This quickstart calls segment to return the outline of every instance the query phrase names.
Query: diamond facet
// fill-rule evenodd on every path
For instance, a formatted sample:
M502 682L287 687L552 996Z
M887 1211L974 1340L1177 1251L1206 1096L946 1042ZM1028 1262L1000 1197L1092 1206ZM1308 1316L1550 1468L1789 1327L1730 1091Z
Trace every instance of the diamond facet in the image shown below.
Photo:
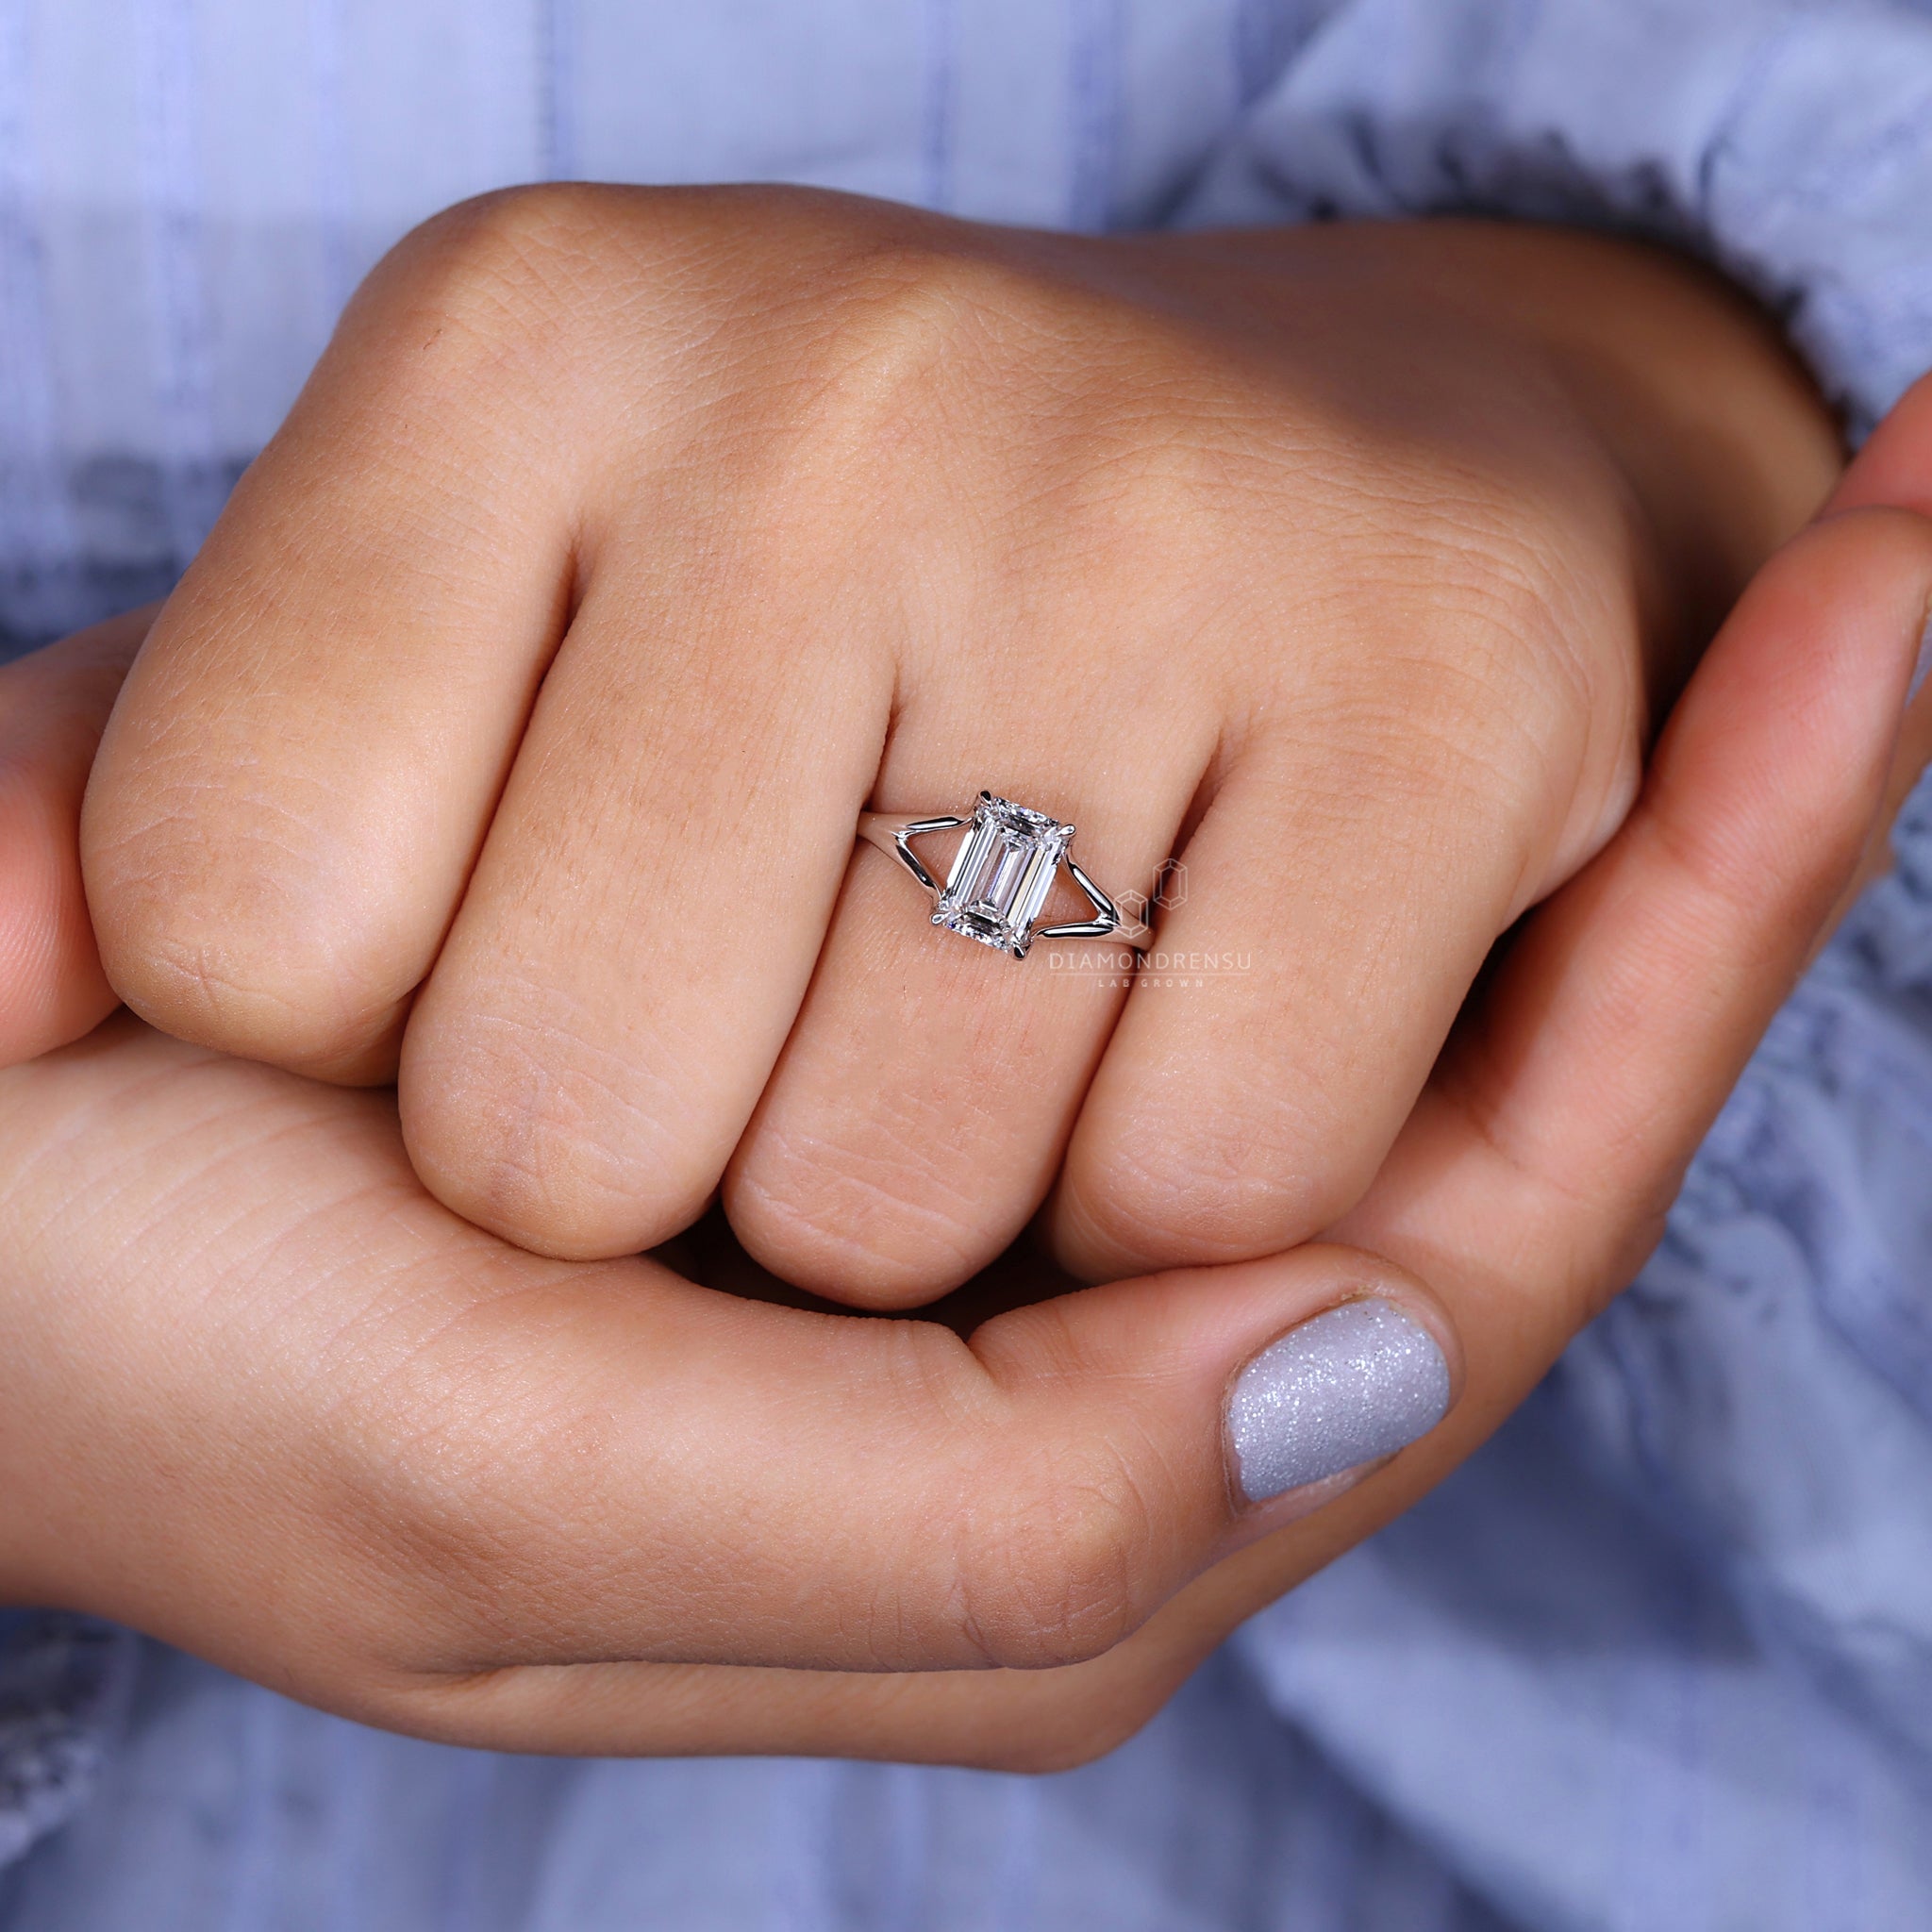
M932 923L1022 958L1031 942L1035 925L1075 827L983 791L931 918Z

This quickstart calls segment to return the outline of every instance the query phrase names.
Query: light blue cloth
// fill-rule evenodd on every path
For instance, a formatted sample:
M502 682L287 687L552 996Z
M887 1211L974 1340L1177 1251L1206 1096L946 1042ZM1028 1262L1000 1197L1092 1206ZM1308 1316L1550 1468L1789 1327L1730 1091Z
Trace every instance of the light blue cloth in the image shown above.
M1779 1021L1694 1168L1661 1253L1513 1424L1434 1498L1241 1631L1144 1735L1098 1766L1051 1780L814 1763L572 1764L506 1759L386 1738L305 1710L156 1646L56 1618L0 1624L0 1920L7 1932L613 1931L617 1928L1204 1932L1923 1932L1932 1920L1932 831L1925 796L1903 827L1901 872L1872 893ZM1868 424L1932 357L1932 18L1920 5L1731 0L0 0L0 627L25 641L163 589L289 400L358 274L408 223L467 191L552 174L652 180L762 176L859 189L990 217L1091 227L1474 208L1625 226L1698 247L1775 304L1854 425Z

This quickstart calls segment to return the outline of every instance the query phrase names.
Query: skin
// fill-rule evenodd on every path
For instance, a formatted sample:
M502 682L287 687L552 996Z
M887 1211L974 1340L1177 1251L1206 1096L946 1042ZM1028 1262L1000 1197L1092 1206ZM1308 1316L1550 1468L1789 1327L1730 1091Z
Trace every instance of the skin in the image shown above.
M754 1258L797 1288L871 1308L924 1304L989 1266L1037 1215L1056 1263L1085 1280L1276 1254L1345 1213L1380 1166L1494 940L1601 847L1627 808L1657 716L1752 569L1822 502L1839 465L1831 426L1775 339L1717 285L1657 254L1576 237L1445 224L1099 242L994 229L796 191L571 190L470 203L407 241L358 297L311 384L158 621L107 733L82 826L88 890L110 981L139 1014L175 1037L327 1079L398 1083L404 1141L426 1187L463 1217L541 1255L593 1259L654 1247L717 1196ZM985 784L1076 822L1083 862L1123 891L1179 853L1190 883L1158 942L1247 962L1180 997L1127 1001L1121 975L1025 967L932 929L892 862L852 845L858 811L956 808Z
M496 1747L593 1752L817 1751L1047 1769L1092 1757L1137 1726L1228 1628L1419 1496L1489 1433L1648 1248L1688 1155L1843 893L1884 808L1903 692L1932 591L1932 525L1906 511L1837 514L1766 566L1679 706L1635 812L1603 855L1530 921L1441 1063L1379 1178L1332 1242L1259 1261L1170 1273L1024 1306L971 1327L800 1309L707 1288L654 1260L570 1263L534 1257L463 1223L426 1194L406 1161L393 1103L169 1041L126 1016L0 1077L0 1160L11 1178L0 1235L9 1349L0 1369L0 1479L12 1501L0 1539L0 1598L75 1604L132 1622L287 1691L374 1723ZM1220 1402L1238 1365L1284 1326L1365 1290L1398 1299L1455 1352L1460 1397L1441 1427L1362 1479L1244 1508L1221 1462Z
M1645 1253L1690 1149L1853 881L1924 730L1897 732L1906 682L1932 589L1932 537L1915 504L1924 407L1874 443L1823 521L1765 565L1689 687L1622 829L1526 923L1448 1045L1372 1183L1324 1243L1250 1260L1171 1270L973 1320L888 1321L750 1299L727 1249L666 1260L544 1258L462 1221L423 1185L398 1103L162 1038L125 1016L0 1077L0 1260L10 1349L0 1370L0 1484L22 1504L0 1531L0 1593L119 1615L297 1694L379 1724L520 1749L808 1750L1045 1768L1104 1750L1144 1718L1221 1634L1422 1493L1489 1432ZM1225 1384L1257 1347L1298 1320L1365 1290L1397 1298L1440 1335L1457 1367L1459 1401L1440 1430L1356 1484L1250 1510L1227 1479L1219 1430ZM49 703L141 628L135 622L6 676L0 699ZM56 925L71 934L82 886L73 852L51 840L38 859ZM45 826L73 819L50 762ZM1051 1289L1046 1271L998 1290L1009 1301Z

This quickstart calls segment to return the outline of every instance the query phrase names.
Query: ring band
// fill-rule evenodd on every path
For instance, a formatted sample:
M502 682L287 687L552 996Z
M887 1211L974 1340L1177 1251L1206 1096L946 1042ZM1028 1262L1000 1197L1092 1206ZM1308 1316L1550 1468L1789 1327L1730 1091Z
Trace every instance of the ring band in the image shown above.
M982 790L971 815L896 816L869 812L861 814L856 835L895 859L934 900L931 923L1022 959L1036 939L1112 939L1141 949L1153 938L1145 922L1127 916L1067 853L1076 828ZM1046 925L1035 924L1061 866L1093 908L1092 920ZM970 828L942 885L910 848L909 840L963 826Z

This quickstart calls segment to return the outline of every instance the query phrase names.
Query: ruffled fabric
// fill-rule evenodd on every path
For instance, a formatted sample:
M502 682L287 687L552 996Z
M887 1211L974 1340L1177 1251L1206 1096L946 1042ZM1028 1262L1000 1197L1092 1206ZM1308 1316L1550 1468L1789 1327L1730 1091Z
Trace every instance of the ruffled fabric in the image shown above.
M0 1868L21 1857L32 1844L67 1823L92 1790L128 1684L134 1641L130 1634L93 1620L58 1613L0 1613Z
M1932 22L1918 6L1861 0L1358 0L1335 8L1222 147L1179 211L1190 225L1460 211L1604 226L1687 246L1712 260L1773 307L1858 437L1932 360L1932 259L1925 217L1932 167Z
M1898 872L1875 889L1781 1015L1695 1163L1661 1249L1632 1291L1569 1352L1557 1386L1566 1421L1595 1464L1709 1553L1762 1642L1806 1670L1823 1691L1932 1768L1932 788L1921 787L1900 825Z

